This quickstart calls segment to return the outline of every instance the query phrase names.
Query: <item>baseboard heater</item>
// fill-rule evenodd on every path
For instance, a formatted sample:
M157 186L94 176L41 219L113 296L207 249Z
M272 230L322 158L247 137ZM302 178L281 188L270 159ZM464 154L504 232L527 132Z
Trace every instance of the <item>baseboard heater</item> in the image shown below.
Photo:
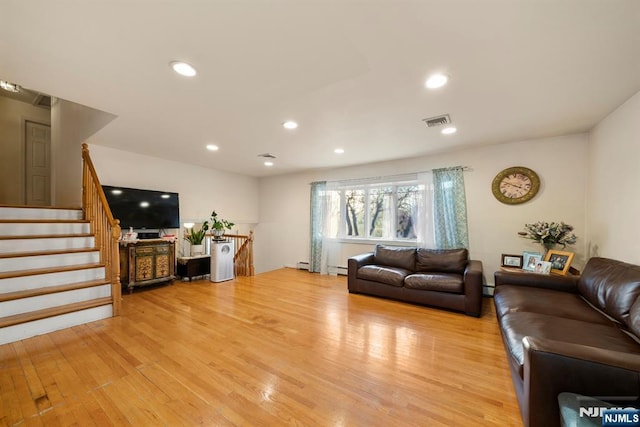
M328 269L329 274L341 275L346 276L348 275L348 271L347 267L339 266L329 266ZM301 270L305 270L309 271L310 270L309 263L307 262L301 261L297 263L297 269Z
M493 297L495 289L495 285L483 285L483 296L486 296Z
M329 268L329 272L332 273L334 273L338 275L346 276L348 275L348 271L347 267L337 266L330 266Z

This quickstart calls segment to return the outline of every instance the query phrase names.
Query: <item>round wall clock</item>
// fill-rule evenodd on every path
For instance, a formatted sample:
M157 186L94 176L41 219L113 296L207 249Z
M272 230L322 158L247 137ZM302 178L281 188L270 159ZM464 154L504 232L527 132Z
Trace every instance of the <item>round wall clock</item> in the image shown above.
M492 191L497 200L506 204L518 204L523 203L533 198L538 192L540 185L540 181L538 175L532 170L528 168L519 166L505 169L497 174L492 183Z

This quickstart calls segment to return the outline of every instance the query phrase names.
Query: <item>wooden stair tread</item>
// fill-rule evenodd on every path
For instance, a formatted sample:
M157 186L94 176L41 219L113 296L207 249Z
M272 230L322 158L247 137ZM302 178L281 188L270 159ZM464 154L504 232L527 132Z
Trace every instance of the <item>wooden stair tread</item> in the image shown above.
M58 234L36 235L30 235L8 236L0 236L0 240L10 240L31 239L41 239L58 238L89 237L93 237L94 235L90 233L72 233L70 234Z
M19 277L61 272L89 269L96 268L105 267L105 263L90 263L88 264L80 264L68 266L53 267L33 269L19 270L12 271L0 272L0 279Z
M86 223L90 223L90 221L83 219L0 219L0 224L5 223L14 223L37 224L41 223L50 224L65 224L70 223L74 224L78 223L82 224Z
M54 206L40 206L32 205L10 204L0 204L0 208L20 208L39 209L43 209L48 210L52 209L63 210L78 211L82 211L82 208L76 207Z
M112 297L105 297L91 300L74 303L30 312L0 318L0 328L2 328L19 324L51 317L101 306L112 304Z
M0 253L0 259L7 258L16 258L34 256L39 256L54 255L72 253L94 252L98 252L100 249L93 247L84 247L86 248L68 249L47 250L41 251L22 252L14 253Z
M0 294L0 302L15 300L25 298L56 293L73 290L88 288L110 284L109 280L101 279L99 280L89 281L46 287L19 291L2 294Z

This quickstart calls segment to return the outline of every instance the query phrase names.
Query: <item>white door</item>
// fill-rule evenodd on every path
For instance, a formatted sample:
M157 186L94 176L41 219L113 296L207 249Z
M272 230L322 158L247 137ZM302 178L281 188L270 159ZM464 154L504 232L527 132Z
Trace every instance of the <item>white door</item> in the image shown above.
M51 178L51 135L50 126L29 121L25 121L25 141L26 145L25 154L25 192L27 205L36 205L49 206L51 203L51 190L50 186Z

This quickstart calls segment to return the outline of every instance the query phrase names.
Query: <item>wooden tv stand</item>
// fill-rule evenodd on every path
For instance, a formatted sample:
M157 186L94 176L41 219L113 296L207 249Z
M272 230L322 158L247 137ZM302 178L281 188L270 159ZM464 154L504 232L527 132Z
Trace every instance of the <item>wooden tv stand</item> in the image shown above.
M173 281L175 277L175 245L173 240L159 239L144 239L146 240L124 241L120 241L119 255L120 261L120 280L122 285L127 286L131 292L135 286L143 286Z

